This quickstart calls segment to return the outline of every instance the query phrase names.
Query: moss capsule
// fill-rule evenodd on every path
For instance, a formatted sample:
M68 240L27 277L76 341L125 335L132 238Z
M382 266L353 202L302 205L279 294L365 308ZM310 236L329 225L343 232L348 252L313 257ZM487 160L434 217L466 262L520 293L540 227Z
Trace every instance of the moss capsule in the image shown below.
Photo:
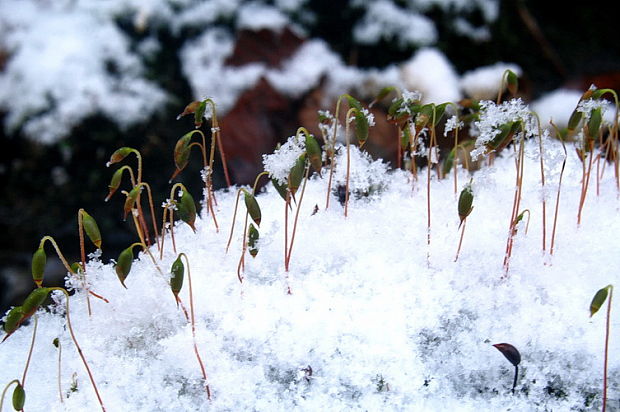
M16 411L20 411L24 408L25 400L26 396L25 391L21 383L17 383L17 384L13 392L12 399L12 403L13 407Z
M184 278L184 265L181 259L180 255L173 263L171 269L171 274L170 283L171 289L176 299L178 299L178 295L182 289Z
M40 287L42 283L44 276L44 272L46 264L46 254L42 245L33 254L31 266L32 270L32 278L36 285Z
M122 251L119 255L116 263L115 270L118 277L123 287L127 288L124 282L130 272L132 265L134 257L133 256L133 246L130 246Z
M262 214L261 216L261 210L257 201L254 195L245 190L244 191L244 201L248 212L250 216L257 226L260 226Z

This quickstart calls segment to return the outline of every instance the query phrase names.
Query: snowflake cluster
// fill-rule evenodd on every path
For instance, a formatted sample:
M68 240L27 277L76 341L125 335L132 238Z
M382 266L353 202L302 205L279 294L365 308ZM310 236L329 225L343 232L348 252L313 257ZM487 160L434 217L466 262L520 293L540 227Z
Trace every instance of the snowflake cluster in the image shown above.
M305 151L305 143L300 139L295 136L291 136L281 147L275 150L273 154L269 155L263 155L263 163L265 171L269 173L270 177L276 179L281 185L286 183L291 169L300 155Z
M471 133L478 136L475 143L475 148L471 153L472 159L476 160L487 151L486 145L494 139L500 132L499 127L507 123L519 121L524 123L525 129L525 135L529 136L537 134L537 125L529 107L523 103L522 99L518 98L506 101L498 105L491 101L480 101L480 119L473 123Z

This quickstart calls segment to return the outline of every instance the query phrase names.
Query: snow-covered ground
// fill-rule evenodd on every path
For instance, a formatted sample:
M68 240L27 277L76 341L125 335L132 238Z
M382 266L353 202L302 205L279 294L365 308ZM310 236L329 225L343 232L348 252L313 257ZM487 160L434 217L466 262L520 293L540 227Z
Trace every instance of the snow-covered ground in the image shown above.
M257 196L262 212L258 256L247 255L243 283L237 279L237 265L241 254L243 214L239 213L230 251L225 252L236 194L235 188L217 193L219 233L208 215L198 219L196 234L185 223L176 226L176 251L186 253L190 264L196 320L196 342L206 368L213 399L207 400L199 365L193 352L191 328L170 291L167 277L176 255L168 238L163 260L156 259L163 273L159 273L150 259L141 252L122 288L112 264L92 257L86 270L91 289L109 299L109 304L92 297L93 313L89 319L82 290L71 297L71 317L77 338L90 365L107 410L167 411L172 410L329 410L492 411L596 410L601 406L605 313L589 318L589 303L597 289L619 281L620 257L614 244L620 225L618 196L612 167L607 165L597 196L593 177L580 226L576 222L583 166L570 146L560 201L554 256L548 255L552 216L563 150L557 140L546 141L547 254L542 252L541 188L538 143L532 139L527 146L522 207L532 213L527 234L523 223L519 227L507 277L503 262L515 184L515 160L510 149L473 175L474 208L468 220L459 260L454 261L459 236L457 202L452 177L431 182L431 243L427 246L426 172L423 168L414 184L408 172L393 170L353 149L351 189L359 192L373 186L370 196L351 197L347 218L335 196L325 211L326 172L309 180L302 201L289 274L284 271L284 202L271 184ZM98 402L65 325L65 318L56 310L38 313L38 333L26 382L27 410L97 410ZM33 324L20 328L0 346L0 383L21 377L33 330ZM612 311L608 407L618 406L620 374L617 312ZM514 345L523 355L515 395L511 394L513 367L492 345L505 342ZM62 344L61 385L65 403L59 402L55 337ZM334 185L343 184L345 157L341 157ZM459 190L471 177L465 170L459 170ZM187 278L180 296L189 308Z

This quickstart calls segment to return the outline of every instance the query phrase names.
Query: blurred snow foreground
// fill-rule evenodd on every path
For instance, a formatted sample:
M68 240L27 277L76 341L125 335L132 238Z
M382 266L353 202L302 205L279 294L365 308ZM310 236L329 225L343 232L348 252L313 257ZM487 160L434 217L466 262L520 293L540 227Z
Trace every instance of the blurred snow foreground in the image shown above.
M299 33L311 28L316 17L305 0L280 0L268 5L254 1L188 0L181 1L163 0L144 1L118 0L101 2L81 1L44 2L36 0L5 0L0 5L0 56L6 57L0 76L0 110L6 113L4 128L10 133L17 131L30 138L45 143L55 143L70 134L73 128L93 115L103 115L123 129L133 125L147 122L165 103L175 99L177 90L166 90L152 75L157 72L154 64L163 47L157 36L158 29L164 28L178 38L184 30L197 33L194 38L180 40L179 63L196 99L211 97L218 103L221 113L227 113L241 93L250 88L262 77L267 78L278 91L290 97L296 97L319 85L321 79L327 76L328 97L336 96L364 83L379 83L371 93L386 85L421 89L428 98L460 95L458 78L442 55L436 51L416 60L416 66L433 77L425 78L427 85L410 86L407 77L424 78L424 73L399 73L396 64L385 69L364 70L348 66L320 39L310 39L283 67L271 68L260 62L233 66L224 63L233 51L236 30L281 30L287 26ZM361 17L354 30L354 42L361 44L376 44L381 40L392 39L403 46L432 47L438 38L434 22L423 14L434 7L445 9L457 33L480 41L488 37L487 25L497 18L499 2L495 0L459 1L454 0L410 2L405 9L388 0L376 1L357 0L352 6L361 11ZM451 88L449 92L436 95L425 89L432 79L447 82L442 89ZM461 15L481 11L482 24L476 27Z
M532 213L528 231L519 224L509 272L504 272L503 262L510 209L514 195L515 161L512 149L473 174L474 209L469 218L460 260L453 262L458 239L457 197L451 178L431 181L432 214L431 243L427 244L426 186L424 169L414 184L408 171L392 170L380 160L372 160L356 147L351 147L351 195L348 218L334 196L330 207L325 210L326 178L314 175L307 184L300 212L290 270L285 274L282 256L285 203L271 183L256 197L262 210L257 257L246 256L242 284L236 274L243 239L240 214L229 252L225 249L237 191L230 189L217 192L217 215L222 229L217 233L209 215L197 219L195 234L185 223L175 227L177 252L187 254L193 287L197 344L206 368L212 398L209 402L193 349L191 328L170 291L168 274L176 256L168 238L163 260L155 258L163 273L141 252L122 288L113 266L91 255L86 272L90 288L109 299L109 303L91 298L93 314L88 318L82 282L67 279L76 292L71 298L71 315L74 331L87 358L107 410L166 411L174 410L257 411L323 410L494 411L596 410L601 404L605 316L588 317L588 307L595 290L619 280L620 259L614 243L620 228L618 196L611 168L599 180L600 195L590 192L579 227L576 223L582 172L582 164L570 146L562 187L555 255L541 252L541 197L553 202L564 152L557 140L545 140L547 191L541 191L538 142L532 139L526 143L522 206ZM99 405L66 328L61 295L55 297L59 304L38 312L38 333L25 387L27 410L97 410ZM21 376L34 329L31 321L0 345L0 381L4 384ZM618 400L620 376L618 322L613 319L609 372L609 405ZM515 394L511 394L513 367L492 345L507 342L518 348L522 357ZM344 185L346 156L340 149L333 186ZM63 347L60 382L63 404L58 398L56 337ZM470 174L459 168L459 187L470 180ZM189 303L187 280L180 299Z

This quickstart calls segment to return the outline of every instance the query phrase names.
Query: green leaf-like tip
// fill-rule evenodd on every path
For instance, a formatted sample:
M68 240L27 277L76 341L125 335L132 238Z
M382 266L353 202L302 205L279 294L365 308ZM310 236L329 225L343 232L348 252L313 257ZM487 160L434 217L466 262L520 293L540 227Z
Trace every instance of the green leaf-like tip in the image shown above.
M182 170L187 166L189 158L190 152L190 146L189 146L192 135L192 133L190 132L181 137L177 142L174 149L174 160L176 168Z
M250 216L257 226L260 226L261 218L261 210L257 201L254 195L244 189L244 201L248 212Z
M369 132L369 122L364 111L355 109L354 113L355 119L355 134L361 148L364 145L368 138Z
M295 163L289 172L288 187L292 195L294 195L300 186L303 179L306 160L306 155L307 154L303 153L296 159Z
M94 218L89 214L85 211L82 210L82 221L84 229L87 235L93 244L99 249L101 249L102 241L101 235L97 224Z
M108 201L111 197L118 189L120 186L121 181L124 169L122 168L118 168L114 173L108 186L109 190L109 192L104 201Z
M461 222L467 218L471 212L473 208L472 206L474 197L472 189L470 184L467 184L462 190L459 197L458 204L458 212Z
M588 121L588 137L591 139L596 139L598 136L600 128L602 121L602 107L597 107L591 111L590 117Z
M191 227L194 232L196 231L195 225L196 215L196 206L194 200L192 196L187 190L183 190L181 197L177 205L179 218Z
M18 328L21 321L24 316L23 306L16 306L9 311L7 315L3 326L3 330L8 334L12 333Z
M369 107L371 107L375 104L381 101L391 92L395 90L395 86L386 86L381 89L375 98L370 104Z
M128 194L125 201L124 206L124 220L131 211L134 206L141 191L141 187L140 185L136 185Z
M506 84L507 88L512 96L515 96L517 92L518 88L518 76L512 71L507 69L506 74Z
M278 180L274 178L270 179L274 187L278 193L282 198L282 199L286 201L287 195L287 191L286 185L282 184L280 184Z
M181 290L183 285L184 277L184 265L180 255L173 263L171 267L171 273L170 284L173 294L177 297Z
M123 287L127 288L124 282L130 272L134 258L133 253L133 245L121 251L116 263L115 270L118 277Z
M195 128L200 128L202 125L206 110L206 101L207 100L199 102L199 103L196 107L196 109L194 113L194 118Z
M577 127L583 116L583 113L575 109L572 113L569 119L568 123L567 128L569 132L573 132Z
M360 102L361 101L359 101L353 97L347 94L345 95L344 95L348 102L350 107L353 108L354 108L359 111L362 111L363 108Z
M31 267L32 269L32 276L33 280L37 286L41 286L44 276L44 272L46 264L46 254L43 247L41 245L33 254Z
M415 119L416 127L421 128L425 127L432 119L434 108L434 104L424 104L420 109Z
M121 161L131 153L134 149L133 149L129 147L122 147L118 149L111 155L109 162L108 161L108 165L109 165L117 163Z
M320 174L322 167L322 155L320 147L318 143L315 138L311 135L306 135L305 140L306 151L308 155L309 160L313 168Z
M24 408L25 400L26 396L25 391L21 383L17 383L17 384L13 392L12 399L12 403L13 407L16 411L20 411Z
M443 104L436 105L435 108L435 112L434 117L435 115L434 122L434 126L437 126L444 115L449 104L450 103L441 103Z
M38 308L45 300L50 292L50 288L41 287L33 290L25 299L22 305L22 309L25 315L28 316L34 313Z
M250 223L248 233L248 245L249 251L252 257L256 257L258 253L258 248L257 243L259 239L259 232L256 228L252 223Z
M597 291L592 300L590 306L590 317L597 313L602 306L605 302L612 286L609 285Z

